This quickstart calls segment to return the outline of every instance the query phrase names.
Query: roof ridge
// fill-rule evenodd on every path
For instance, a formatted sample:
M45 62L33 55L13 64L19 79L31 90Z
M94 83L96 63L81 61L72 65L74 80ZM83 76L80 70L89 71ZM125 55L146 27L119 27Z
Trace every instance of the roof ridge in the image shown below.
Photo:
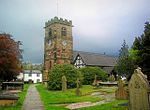
M104 56L110 57L114 57L115 59L115 56L103 54L99 53L91 52L82 51L74 50L74 52L84 53L92 55L90 54L94 55L98 55L96 56L100 55L106 57Z

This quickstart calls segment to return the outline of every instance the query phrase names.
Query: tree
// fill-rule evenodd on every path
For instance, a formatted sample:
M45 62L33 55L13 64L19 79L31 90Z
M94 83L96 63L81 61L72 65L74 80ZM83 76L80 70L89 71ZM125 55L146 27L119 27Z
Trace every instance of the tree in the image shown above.
M142 71L146 74L147 74L149 80L150 78L150 74L149 76L150 72L150 23L148 22L146 22L145 25L144 29L144 33L139 37L136 37L133 44L132 48L135 52L136 50L135 58L136 56L136 60L135 63L142 68Z
M59 64L57 65L56 65L50 70L49 75L48 89L51 90L61 90L62 88L62 77L65 76L67 81L67 88L75 88L76 86L76 81L78 77L81 81L82 80L82 76L80 72L72 65L68 64Z
M128 78L130 77L133 72L134 68L134 65L132 59L130 58L130 54L128 49L128 45L126 43L124 39L121 49L119 51L119 55L117 63L115 67L115 69L116 73L120 76L124 76Z
M21 45L20 41L17 42L13 40L11 35L9 34L7 34L3 33L5 34L0 34L0 80L4 81L8 80L9 81L16 77L21 70L21 64L20 59L22 58L21 55L22 50L20 49L19 48L20 43Z
M96 75L96 79L99 80L105 81L106 80L108 76L106 72L98 67L83 67L85 68L81 68L78 70L82 72L80 73L83 74L83 78L84 78L82 83L86 85L91 85L93 82L95 78L95 74Z

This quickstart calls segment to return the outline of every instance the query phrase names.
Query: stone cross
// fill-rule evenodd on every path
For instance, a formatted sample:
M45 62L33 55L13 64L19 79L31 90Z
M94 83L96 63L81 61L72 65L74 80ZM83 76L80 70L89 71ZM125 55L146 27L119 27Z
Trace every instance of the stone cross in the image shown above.
M64 93L67 89L67 81L66 76L63 75L62 78L62 90Z
M149 84L147 80L147 77L141 72L141 68L137 67L139 68L135 69L133 74L129 82L129 110L148 110L150 109L149 105L148 96L149 88Z
M115 93L116 99L127 99L127 93L124 87L124 84L122 80L120 79L118 82L118 88Z

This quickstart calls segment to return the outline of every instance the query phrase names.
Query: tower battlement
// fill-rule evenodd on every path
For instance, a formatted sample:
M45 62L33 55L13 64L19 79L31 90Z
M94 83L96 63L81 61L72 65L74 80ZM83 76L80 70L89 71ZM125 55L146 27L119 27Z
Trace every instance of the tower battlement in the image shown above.
M47 20L49 21L45 23L45 27L46 27L52 24L56 23L65 24L63 25L73 26L72 23L72 21L70 20L68 21L67 19L57 18L59 17L55 17L50 20Z

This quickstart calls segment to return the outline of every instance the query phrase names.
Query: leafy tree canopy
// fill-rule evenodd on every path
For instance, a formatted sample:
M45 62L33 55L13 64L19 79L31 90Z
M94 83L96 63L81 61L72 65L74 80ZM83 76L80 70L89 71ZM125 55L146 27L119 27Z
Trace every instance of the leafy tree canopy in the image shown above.
M93 82L96 74L97 77L97 80L100 80L105 81L106 80L108 76L106 72L100 68L98 67L83 67L85 68L81 68L80 67L79 72L80 70L83 75L84 79L83 80L83 84L87 85L91 85Z
M7 34L0 34L0 80L4 81L8 80L9 81L16 77L17 75L21 70L21 65L20 58L22 58L21 56L22 50L19 49L19 45L21 45L20 41L17 42L12 39L11 35Z
M53 90L61 90L62 88L62 76L65 76L67 80L67 88L72 88L76 87L76 81L78 77L81 81L82 80L82 76L80 72L72 65L68 64L59 64L57 65L56 65L50 70L49 75L48 89Z

